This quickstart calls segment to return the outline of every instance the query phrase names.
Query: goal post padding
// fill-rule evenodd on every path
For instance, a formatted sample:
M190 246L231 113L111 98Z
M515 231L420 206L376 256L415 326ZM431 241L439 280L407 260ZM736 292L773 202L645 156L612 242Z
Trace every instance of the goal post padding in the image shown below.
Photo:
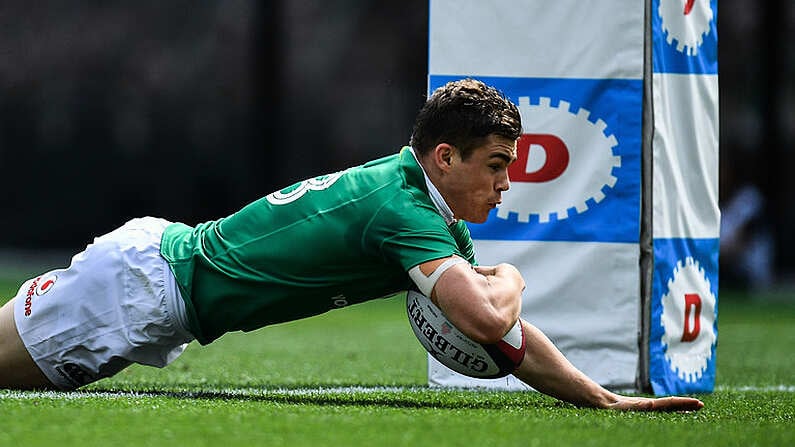
M658 373L653 359L661 354L654 338L664 339L653 329L658 301L652 287L660 279L657 244L692 236L653 232L655 219L683 219L658 208L678 205L654 200L656 188L665 188L672 196L697 196L691 203L717 210L712 181L688 182L686 191L674 189L680 185L658 182L654 165L666 147L679 151L681 141L657 136L671 127L659 128L654 115L671 111L655 107L653 99L667 91L656 86L650 89L652 45L651 4L626 0L607 9L602 2L509 0L476 1L432 0L430 6L428 92L455 78L474 77L498 88L518 105L523 121L523 134L518 143L518 161L510 168L511 188L486 223L470 226L479 263L511 262L521 269L528 285L523 299L522 317L540 328L576 366L600 383L614 389L651 389L650 375ZM458 375L428 356L429 385L521 389L525 386L514 378L479 380ZM687 169L717 170L716 157L703 156ZM714 216L708 211L694 217L709 222L693 226L713 228ZM695 270L708 271L712 264L704 261ZM685 256L680 271L692 271ZM681 243L665 249L676 253ZM663 394L669 392L664 386L653 391ZM700 178L712 178L711 174L695 173ZM684 167L671 162L670 169ZM707 307L702 299L701 316Z

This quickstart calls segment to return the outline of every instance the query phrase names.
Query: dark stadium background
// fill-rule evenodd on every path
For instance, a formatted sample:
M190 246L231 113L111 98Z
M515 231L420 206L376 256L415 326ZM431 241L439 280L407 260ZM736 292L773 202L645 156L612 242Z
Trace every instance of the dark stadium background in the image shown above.
M94 236L110 230L132 217L152 215L193 223L226 215L243 204L295 181L392 153L409 140L413 116L426 96L428 1L283 0L139 1L28 2L7 0L0 7L0 249L8 255L80 250ZM789 1L745 2L738 0L720 0L718 14L721 132L721 203L728 201L742 186L755 185L765 198L764 211L747 225L748 232L768 231L774 241L773 265L778 282L790 282L795 274L795 54L795 3ZM731 266L722 267L722 280L733 280Z

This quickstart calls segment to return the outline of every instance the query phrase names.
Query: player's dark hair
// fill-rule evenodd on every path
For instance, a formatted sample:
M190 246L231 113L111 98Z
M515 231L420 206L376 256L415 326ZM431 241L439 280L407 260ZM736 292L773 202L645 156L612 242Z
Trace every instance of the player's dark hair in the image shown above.
M424 155L441 143L448 143L459 149L463 160L468 158L472 150L483 144L484 140L492 134L515 140L521 135L521 117L516 106L496 89L477 80L468 78L461 80L450 82L434 91L417 115L410 143L418 154Z

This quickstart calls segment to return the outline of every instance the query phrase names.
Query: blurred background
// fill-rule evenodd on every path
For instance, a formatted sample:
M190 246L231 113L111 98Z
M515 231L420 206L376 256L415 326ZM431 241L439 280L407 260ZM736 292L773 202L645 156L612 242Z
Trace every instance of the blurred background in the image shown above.
M121 1L28 2L7 0L0 7L0 259L0 268L58 255L58 266L66 262L61 253L79 251L95 236L111 230L130 218L149 214L189 223L225 216L248 202L295 181L393 153L409 140L413 118L426 96L428 1L309 0ZM721 149L720 198L722 211L721 286L757 290L795 286L795 153L795 1L751 2L720 0L718 16L720 81Z

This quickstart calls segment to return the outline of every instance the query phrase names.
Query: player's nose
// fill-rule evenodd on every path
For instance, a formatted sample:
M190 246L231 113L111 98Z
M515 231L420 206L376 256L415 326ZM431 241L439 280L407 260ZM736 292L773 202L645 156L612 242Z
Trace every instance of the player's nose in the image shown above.
M506 171L506 173L499 178L497 179L495 190L501 192L509 190L510 186L510 181L509 176Z

